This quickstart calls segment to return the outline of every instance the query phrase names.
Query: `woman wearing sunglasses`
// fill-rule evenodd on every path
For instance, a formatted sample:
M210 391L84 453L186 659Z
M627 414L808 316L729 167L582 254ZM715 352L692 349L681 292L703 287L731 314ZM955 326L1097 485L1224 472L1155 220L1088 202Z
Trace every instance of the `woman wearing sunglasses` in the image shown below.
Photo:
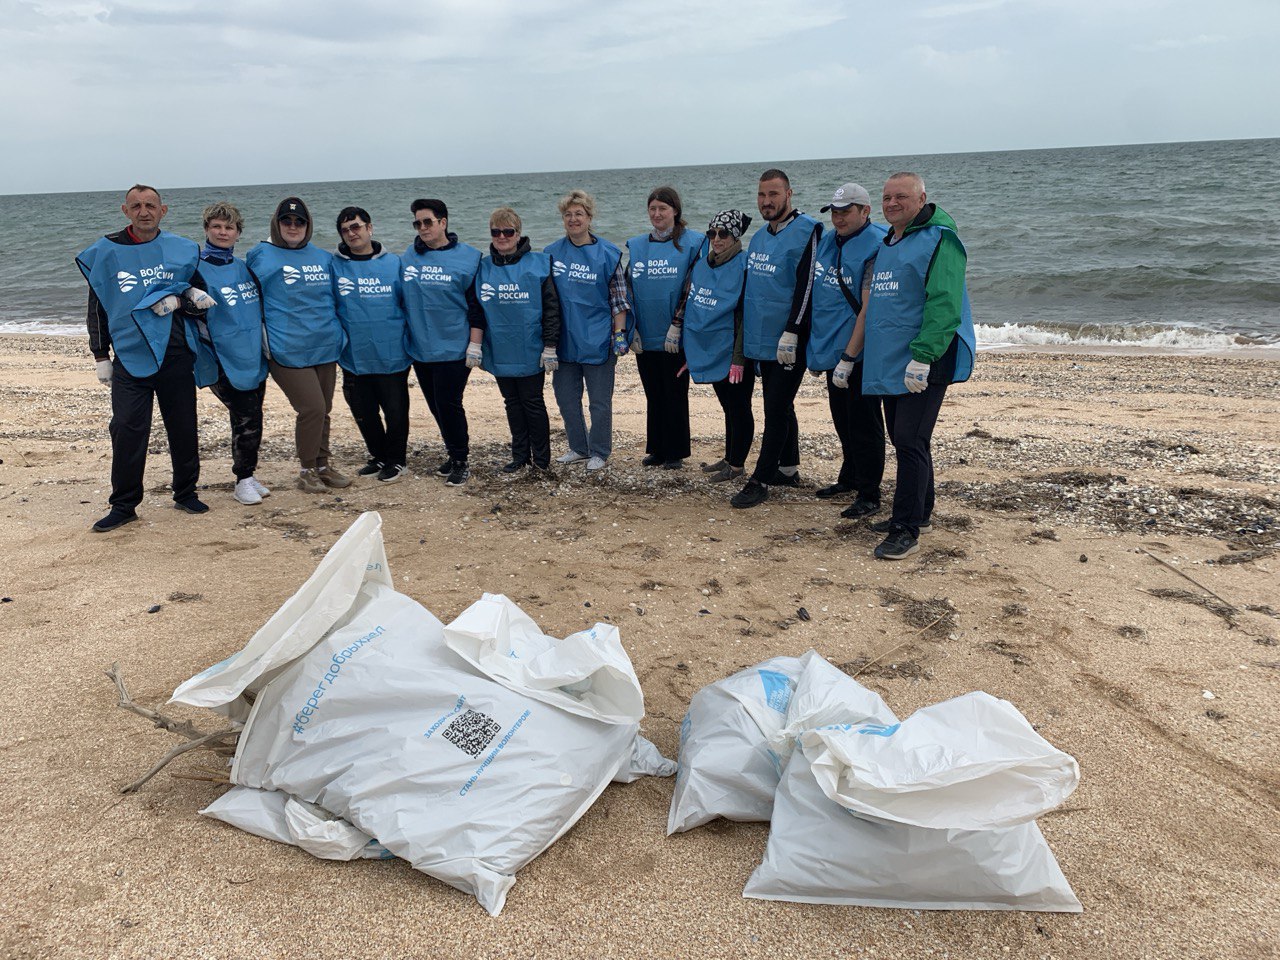
M498 207L490 216L491 252L480 261L475 283L478 301L486 319L482 343L483 368L495 376L504 404L511 434L511 461L501 470L512 475L531 463L538 470L548 470L550 465L550 427L544 398L545 374L556 370L561 324L560 306L552 276L550 255L532 252L529 240L521 234L522 221L511 207Z
M559 364L553 375L553 390L564 422L569 451L558 458L558 463L569 464L586 461L586 471L603 470L612 450L612 409L616 357L627 352L626 324L627 320L626 276L618 246L591 233L590 227L596 209L594 197L582 190L573 190L558 202L566 235L544 249L552 258L553 279L562 310L562 328L558 351ZM584 385L588 396L590 419L589 434L582 408Z
M701 254L704 243L703 235L686 227L679 195L672 186L661 186L649 193L647 211L653 229L647 234L628 239L630 300L638 328L632 346L637 356L637 367L646 397L647 410L645 466L679 470L690 451L688 399L688 377L680 373L684 366L678 326L673 323L675 310L690 268Z
M716 463L702 465L714 483L740 478L755 434L752 404L755 365L746 363L743 351L743 297L746 261L740 240L752 219L738 210L724 210L711 219L706 236L710 246L709 254L692 265L682 301L675 315L691 379L698 383L711 383L725 416L725 455Z
M332 276L332 254L311 243L312 219L306 205L297 197L288 197L280 203L270 223L270 238L250 250L245 261L261 283L266 341L270 373L285 394L296 413L295 442L301 470L296 486L309 493L324 493L329 488L345 488L351 482L330 464L330 415L336 383L336 363L345 341L337 315Z

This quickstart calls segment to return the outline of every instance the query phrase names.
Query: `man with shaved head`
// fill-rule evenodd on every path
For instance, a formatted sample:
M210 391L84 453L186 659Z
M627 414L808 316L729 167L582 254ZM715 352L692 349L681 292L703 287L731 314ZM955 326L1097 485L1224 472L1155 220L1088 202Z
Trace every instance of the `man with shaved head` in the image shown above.
M924 181L916 172L898 172L885 181L881 206L890 230L876 256L866 316L862 393L882 396L886 428L897 454L897 478L891 518L870 526L886 538L873 552L878 559L898 560L917 552L919 534L930 531L934 499L934 474L930 440L949 384L969 379L975 356L974 329L965 279L967 256L952 218L927 199Z

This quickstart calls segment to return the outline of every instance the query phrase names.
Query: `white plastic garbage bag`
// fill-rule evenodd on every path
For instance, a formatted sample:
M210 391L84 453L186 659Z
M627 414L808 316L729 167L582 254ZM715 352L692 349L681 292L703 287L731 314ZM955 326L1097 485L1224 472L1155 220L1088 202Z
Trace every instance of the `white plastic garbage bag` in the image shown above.
M804 750L811 759L812 773L826 795L849 810L884 819L926 827L978 830L1009 827L1028 822L1063 803L1079 783L1077 761L1042 738L1012 704L979 691L920 709L900 724L846 724L812 730L803 734Z
M254 835L279 842L298 846L317 858L335 860L350 860L360 858L389 859L395 856L375 840L345 821L312 804L307 804L278 791L265 791L248 787L234 786L203 810L201 814L227 823Z
M614 627L602 624L559 642L545 636L506 597L486 595L446 629L430 612L390 587L377 515L365 514L335 546L299 594L314 597L324 612L290 601L291 619L276 615L239 655L183 684L174 699L213 707L257 691L232 766L232 782L317 804L417 868L475 896L492 915L500 911L517 872L572 826L615 776L636 776L638 764L658 765L636 738L644 707L639 684ZM314 588L317 578L326 584L322 598Z
M920 909L972 909L1080 912L1081 908L1035 822L1000 830L965 831L916 827L854 814L828 798L817 783L805 753L798 749L792 756L776 796L770 836L763 862L753 873L744 890L744 897L798 902Z
M801 666L800 658L776 657L712 683L695 692L682 724L677 776L668 822L668 835L697 827L719 817L741 821L768 821L779 774L765 747L770 736L782 726Z

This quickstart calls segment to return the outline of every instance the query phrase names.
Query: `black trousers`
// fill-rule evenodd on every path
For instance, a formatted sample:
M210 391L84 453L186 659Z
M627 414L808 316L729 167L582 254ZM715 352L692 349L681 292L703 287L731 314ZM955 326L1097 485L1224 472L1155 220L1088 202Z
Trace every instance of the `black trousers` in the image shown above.
M880 488L885 468L885 426L880 397L863 395L861 387L862 366L860 362L854 365L846 388L833 387L831 370L826 373L829 408L842 451L842 463L837 482L857 491L858 497L876 503L880 503Z
M690 428L688 395L690 378L687 373L676 375L685 362L684 353L670 354L662 350L647 350L636 355L637 368L645 394L647 407L645 452L665 462L686 459L690 454Z
M769 484L780 466L799 466L799 433L794 402L805 373L802 343L797 362L789 370L775 361L765 360L759 362L762 381L764 424L759 456L751 478L761 483Z
M923 393L884 397L883 402L887 431L896 451L897 475L891 522L907 528L915 536L919 536L919 526L929 521L933 513L935 496L933 463L931 453L931 438L948 384L931 382Z
M388 466L405 466L409 431L409 397L407 385L408 372L407 368L401 372L389 374L356 374L344 369L342 386L343 394L367 447L370 459Z
M244 391L235 388L226 377L225 372L219 368L219 379L209 387L210 392L228 409L232 439L232 455L233 473L238 481L254 475L257 467L263 427L263 405L266 387L265 379L256 389Z
M463 395L471 370L463 360L438 362L413 362L413 369L429 410L438 425L449 459L466 464L469 454L469 434L467 418L463 404Z
M545 470L550 466L550 431L549 418L544 398L545 372L541 371L533 375L521 377L495 377L503 399L511 435L512 461L519 463L531 463Z
M713 383L713 388L724 413L725 425L725 445L724 460L731 466L742 468L754 440L755 421L752 406L755 377L754 365L747 363L742 381L732 385L727 378Z
M135 510L144 497L143 481L154 407L158 403L167 438L173 474L172 485L174 501L181 502L195 496L200 470L197 425L196 391L193 370L194 356L184 347L170 348L156 374L145 377L135 377L127 371L117 356L113 363L111 390L112 416L109 429L112 443L111 492L109 502L112 507L128 513Z

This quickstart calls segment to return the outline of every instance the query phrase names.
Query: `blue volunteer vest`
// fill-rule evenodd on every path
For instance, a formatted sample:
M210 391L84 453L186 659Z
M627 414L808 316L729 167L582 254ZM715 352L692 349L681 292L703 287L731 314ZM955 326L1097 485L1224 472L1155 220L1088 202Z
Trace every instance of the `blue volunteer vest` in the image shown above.
M753 236L748 249L746 272L746 289L744 307L744 353L749 358L757 360L776 360L778 341L784 331L796 285L796 269L817 223L812 217L802 213L795 217L775 236L766 228L758 230Z
M198 268L208 288L208 292L218 303L205 314L204 326L208 329L209 341L198 338L195 364L196 381L199 386L209 386L217 381L219 365L233 387L243 391L255 390L267 376L267 366L262 347L262 304L257 285L244 260L236 259L225 265L202 260Z
M863 273L867 262L876 256L888 229L881 224L869 223L860 232L838 247L836 231L824 232L819 242L816 260L814 285L812 295L811 333L806 352L807 367L812 371L825 371L834 369L851 336L856 320L856 312L841 287L839 277L856 300L860 299Z
M284 366L296 368L307 367L336 361L343 346L343 330L338 320L332 278L332 254L310 243L299 249L282 248L264 241L253 248L245 258L248 266L258 278L262 289L266 337L272 359Z
M562 323L558 352L559 358L567 362L596 365L605 363L611 355L612 318L609 299L609 282L621 259L621 250L608 240L594 238L595 242L579 247L565 236L544 249L552 257L552 275L562 310Z
M923 322L927 273L945 227L931 225L908 234L896 244L881 246L877 256L866 320L866 338L863 356L863 390L864 394L905 395L904 373L911 356L909 345L919 333ZM951 383L968 380L972 371L975 348L975 335L967 287L963 294L954 374Z
M698 383L714 383L727 377L731 363L735 335L734 314L745 283L745 257L740 252L731 260L712 269L706 258L700 259L690 271L690 286L685 304L682 341L691 378Z
M343 370L359 375L400 373L409 367L410 361L406 348L407 320L401 293L401 262L395 254L385 252L367 261L351 260L335 255L332 262L338 317L346 337L338 361Z
M99 301L106 316L114 353L129 373L137 378L155 375L163 361L174 323L173 315L158 317L149 308L168 295L179 295L187 289L199 261L199 247L191 241L163 231L150 242L139 244L119 244L103 237L76 257L76 262ZM189 328L186 332L188 345L194 350L197 344Z
M632 316L645 350L662 350L688 272L704 250L705 235L697 231L685 230L680 239L681 250L676 250L673 241L652 241L648 235L633 237L626 242L629 256L629 275L632 297Z
M471 336L467 316L466 292L473 285L482 255L476 248L461 243L444 250L428 250L420 255L412 243L401 257L403 295L408 318L408 351L412 359L421 362L443 362L463 359Z
M542 369L540 359L543 348L541 284L551 273L551 262L548 254L529 252L514 264L496 265L490 256L482 257L476 279L476 292L486 318L486 328L483 339L483 368L495 376L520 377L536 374Z

